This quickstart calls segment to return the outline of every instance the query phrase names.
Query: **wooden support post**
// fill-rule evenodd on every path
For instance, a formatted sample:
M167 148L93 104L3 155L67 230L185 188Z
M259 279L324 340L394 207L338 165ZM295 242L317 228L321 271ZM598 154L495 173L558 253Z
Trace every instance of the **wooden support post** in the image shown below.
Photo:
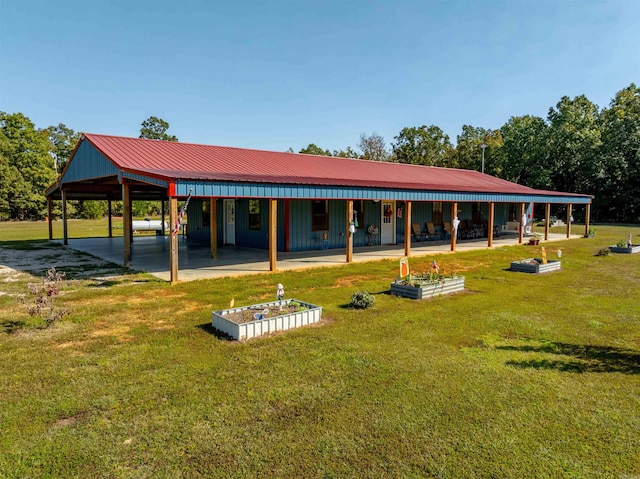
M406 201L406 208L404 222L404 254L406 257L410 257L411 243L411 227L412 221L411 217L412 213L412 201Z
M169 221L171 226L170 239L170 255L169 259L170 263L170 280L171 284L176 284L178 281L178 238L179 236L178 231L173 232L173 228L176 223L178 214L177 207L177 197L169 197Z
M566 231L566 237L570 239L571 230L571 226L572 220L571 222L572 216L572 204L568 204L567 207L567 217L566 222L567 226Z
M451 215L451 246L450 248L452 252L456 252L457 231L458 230L454 228L454 221L457 216L457 202L453 202L452 204Z
M132 229L131 206L130 188L128 183L123 182L122 186L123 204L123 234L124 256L124 267L129 266L131 259L131 241Z
M113 237L112 218L112 200L108 198L108 237L111 238Z
M270 271L276 271L277 265L277 199L269 199L269 255Z
M53 240L52 219L52 201L50 197L47 197L47 206L48 216L47 214L48 228L49 240Z
M354 210L353 205L353 200L347 200L346 237L346 262L350 264L353 260L353 234L349 230L350 225L353 220L353 214Z
M589 233L590 219L590 215L591 205L590 203L586 205L585 214L585 229L584 236L588 238Z
M549 238L550 218L550 203L546 203L545 208L545 226L544 239L546 242Z
M62 201L62 208L63 230L63 244L68 246L68 232L67 209L67 198L66 191L62 189L61 193Z
M488 231L488 247L492 247L493 243L493 231L494 227L495 209L495 203L490 201L489 206Z
M520 225L519 230L518 244L522 244L523 242L524 231L526 224L524 219L523 221L523 218L525 214L525 203L520 203L520 208L519 221Z
M210 201L209 207L210 217L210 238L211 258L217 258L217 204L216 198L210 197L209 201Z

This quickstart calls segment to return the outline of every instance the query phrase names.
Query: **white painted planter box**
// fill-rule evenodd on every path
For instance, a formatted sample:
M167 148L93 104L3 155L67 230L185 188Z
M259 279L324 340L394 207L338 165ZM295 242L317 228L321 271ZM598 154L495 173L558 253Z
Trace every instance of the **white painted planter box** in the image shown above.
M626 247L610 246L609 248L611 253L620 253L627 254L640 253L640 245L632 245L630 248Z
M414 299L424 299L446 294L462 291L464 290L465 281L465 277L457 277L455 278L448 278L436 283L429 283L418 286L407 285L398 283L391 283L391 294L398 296Z
M283 331L308 325L320 321L322 312L322 307L294 299L288 299L282 301L283 306L295 302L306 308L305 310L271 317L260 320L256 320L244 323L237 323L226 318L227 314L250 309L255 309L256 311L273 306L279 305L280 301L259 304L213 312L212 315L212 327L224 333L237 340L244 340L279 331Z
M534 260L533 258L529 258L524 260L512 262L510 268L512 271L528 273L544 273L560 269L561 265L561 261L557 260L548 260L547 264L542 264L542 260L538 258L534 259L539 263L537 264L527 264Z

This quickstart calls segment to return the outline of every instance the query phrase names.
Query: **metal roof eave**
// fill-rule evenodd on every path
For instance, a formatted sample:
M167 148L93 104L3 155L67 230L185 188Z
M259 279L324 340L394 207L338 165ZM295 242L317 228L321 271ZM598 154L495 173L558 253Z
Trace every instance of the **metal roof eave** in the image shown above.
M593 197L588 195L560 193L550 191L536 190L520 193L471 192L381 188L368 188L357 186L349 186L282 184L230 182L197 181L177 180L175 184L175 196L187 197L191 189L194 197L261 198L290 199L353 199L378 200L423 201L434 202L441 201L514 203L512 202L591 204Z

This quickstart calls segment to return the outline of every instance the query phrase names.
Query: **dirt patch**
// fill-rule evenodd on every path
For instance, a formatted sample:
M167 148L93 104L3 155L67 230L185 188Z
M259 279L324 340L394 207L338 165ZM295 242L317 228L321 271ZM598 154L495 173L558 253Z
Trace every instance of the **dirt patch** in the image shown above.
M287 305L283 305L282 309L277 305L254 307L245 310L237 311L225 314L224 318L237 324L241 324L257 320L266 319L306 310L306 307L296 304L291 304Z
M333 288L347 288L354 287L358 283L371 279L371 276L367 275L360 275L356 276L351 276L340 278L334 283Z
M72 416L67 417L59 419L54 425L56 427L66 427L74 425L77 422L81 419L87 415L83 411Z

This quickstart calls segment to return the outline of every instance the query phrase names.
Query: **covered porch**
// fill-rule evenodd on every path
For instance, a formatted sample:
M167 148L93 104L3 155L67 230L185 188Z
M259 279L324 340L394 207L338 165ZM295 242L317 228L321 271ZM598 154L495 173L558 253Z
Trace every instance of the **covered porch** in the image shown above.
M188 281L267 273L271 270L269 252L261 249L247 248L227 245L219 247L216 258L211 258L210 247L208 243L188 239L181 236L177 239L180 258L180 281ZM171 281L170 262L169 258L170 240L168 236L142 236L134 239L131 249L131 260L128 267L135 270L147 272L165 281ZM335 249L294 252L278 252L278 271L286 271L346 265L344 251ZM68 239L68 247L83 252L123 266L124 244L121 237L112 238L90 238ZM353 251L352 262L364 262L388 259L399 259L405 256L405 244L356 247ZM449 241L414 242L411 246L411 257L447 254L452 252ZM502 234L493 240L492 248L514 246L521 243L518 233ZM486 238L457 242L457 252L488 248ZM549 242L567 239L567 234L549 233ZM582 235L570 235L569 238L578 238Z

